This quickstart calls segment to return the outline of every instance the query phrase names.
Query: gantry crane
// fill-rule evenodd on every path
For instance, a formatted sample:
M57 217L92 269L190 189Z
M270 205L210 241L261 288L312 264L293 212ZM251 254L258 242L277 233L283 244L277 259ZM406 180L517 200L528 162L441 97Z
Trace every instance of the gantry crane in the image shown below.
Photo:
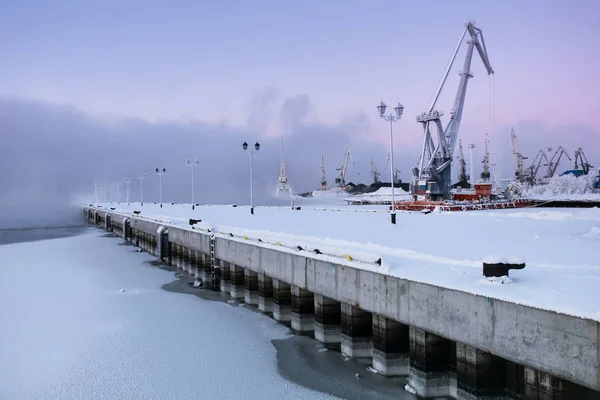
M524 156L519 152L518 148L516 135L512 126L510 132L511 147L511 151L514 157L515 163L515 179L521 182L526 182L526 172L524 166L524 160L528 159L528 157Z
M531 164L528 168L529 172L526 177L526 180L529 184L534 185L537 183L536 178L540 167L545 160L544 166L549 166L549 159L547 155L547 151L552 151L552 148L547 148L539 151Z
M548 179L553 177L555 173L559 163L562 156L565 155L569 161L572 161L566 150L561 146L559 146L554 154L548 163L548 167L547 172L544 178Z
M345 160L343 164L338 168L336 168L336 171L340 171L340 175L339 177L335 179L335 183L339 186L337 187L345 188L346 186L345 178L349 159L352 159L352 164L354 164L354 161L351 154L350 149L346 149L345 154Z
M373 183L376 184L380 182L379 178L380 174L377 170L377 169L374 162L372 158L370 160L370 171L373 179Z
M587 175L593 166L589 163L581 147L580 147L575 151L574 158L575 158L574 163L574 170L578 170L580 164L584 175Z
M322 153L321 160L321 183L320 181L321 186L321 190L327 190L327 183L325 175L324 162L323 155Z
M470 71L474 47L476 48L485 67L488 75L495 74L489 59L481 30L475 26L474 22L468 22L465 27L458 43L455 48L440 85L428 110L417 117L417 122L422 123L425 136L418 167L413 170L414 175L412 187L414 192L423 190L424 185L432 199L449 197L451 182L451 166L455 146L458 139L459 129L462 116L468 81L474 74ZM461 45L468 32L467 50L459 85L450 114L450 119L445 129L442 128L441 118L442 113L435 109L436 104ZM437 133L437 146L434 142L431 131L433 126Z

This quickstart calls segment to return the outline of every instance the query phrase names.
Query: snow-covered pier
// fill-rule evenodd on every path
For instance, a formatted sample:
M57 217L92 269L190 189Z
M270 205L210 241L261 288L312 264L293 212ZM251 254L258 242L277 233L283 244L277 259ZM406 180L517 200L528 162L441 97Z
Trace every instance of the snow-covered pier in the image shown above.
M449 396L461 399L495 398L554 399L600 399L600 319L599 264L600 215L597 209L582 210L568 216L556 212L535 210L525 218L520 210L482 212L477 215L423 215L419 213L400 213L397 227L388 225L385 213L335 212L313 209L257 208L252 216L246 207L208 206L184 206L122 205L84 206L83 213L88 222L119 235L162 260L196 276L202 288L222 291L262 310L296 330L311 335L328 346L338 348L348 357L371 360L372 371L384 375L409 375L409 389L424 397ZM511 256L520 254L528 261L525 269L511 272L511 280L487 280L482 277L482 259L494 251ZM461 240L438 240L444 234L461 236ZM305 235L311 224L320 237ZM509 234L507 246L497 242L497 238ZM290 228L283 232L279 224L283 219ZM421 234L429 230L437 242ZM410 236L421 238L409 243ZM552 235L549 226L558 230Z

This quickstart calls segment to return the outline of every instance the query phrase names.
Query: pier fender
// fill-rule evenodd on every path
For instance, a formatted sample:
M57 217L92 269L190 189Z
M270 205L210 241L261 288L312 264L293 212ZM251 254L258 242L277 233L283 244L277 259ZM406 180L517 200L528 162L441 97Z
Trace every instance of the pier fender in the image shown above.
M130 236L130 231L131 225L130 227L130 222L129 218L125 217L122 222L123 230L123 237L125 242L126 242L131 239Z
M463 205L461 209L463 210L461 211L466 211L466 209L467 209L465 205Z
M100 216L98 212L98 210L94 210L94 214L93 219L94 217L94 223L95 225L99 225L100 223Z
M108 213L106 213L105 216L105 230L110 232L111 230L112 232L112 226L111 215Z
M158 256L161 261L165 261L168 260L169 256L168 228L163 226L159 226L157 230L156 235L158 246Z

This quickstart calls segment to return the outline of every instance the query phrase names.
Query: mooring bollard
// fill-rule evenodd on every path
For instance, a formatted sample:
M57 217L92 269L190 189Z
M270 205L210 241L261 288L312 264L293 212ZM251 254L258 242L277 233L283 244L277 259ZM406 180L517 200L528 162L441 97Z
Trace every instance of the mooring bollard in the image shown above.
M484 261L483 266L483 273L484 277L496 277L509 276L509 270L513 269L516 270L524 269L526 264L524 262L520 263L500 262L490 263Z

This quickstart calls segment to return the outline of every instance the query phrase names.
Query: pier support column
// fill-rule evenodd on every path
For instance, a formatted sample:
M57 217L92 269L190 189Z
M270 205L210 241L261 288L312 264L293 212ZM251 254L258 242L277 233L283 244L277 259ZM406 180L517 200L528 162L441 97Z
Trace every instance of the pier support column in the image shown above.
M342 302L341 307L341 353L349 357L356 358L371 358L373 354L372 331L372 314L348 304Z
M200 253L194 250L193 249L190 253L190 265L191 263L190 274L195 277L196 277L199 269L199 265L201 262Z
M600 392L594 391L544 372L525 366L524 371L525 384L524 387L524 400L557 400L594 399L592 400L600 399Z
M212 289L212 269L209 256L205 254L202 254L201 280L202 280L203 287L207 289Z
M284 323L291 321L291 286L286 283L276 279L273 279L273 318L278 321Z
M312 292L295 286L291 286L291 323L292 329L302 333L313 332L314 330L314 296Z
M214 260L220 267L220 292L230 293L231 288L230 271L230 267L228 262L223 261L219 259Z
M188 272L189 264L189 249L184 246L181 246L181 259L182 263L181 268L183 272Z
M158 256L158 243L156 235L154 234L155 235L150 235L150 239L151 251L150 250L151 255Z
M258 274L258 306L259 310L265 313L273 313L273 279L265 274L266 273L262 272Z
M246 304L253 305L258 305L258 276L257 272L251 270L246 268L244 271L245 285L244 296L244 300Z
M339 347L341 340L341 303L318 294L314 294L314 308L315 312L314 317L314 333L315 339L329 347Z
M213 291L220 291L221 283L220 283L222 271L218 259L214 259L214 266L210 254L204 254L204 260L211 272L210 274L211 280L211 287Z
M474 347L460 343L456 343L457 394L456 398L462 400L468 400L483 399L487 400L496 399L503 399L505 390L505 377L506 367L503 359L486 352L480 350Z
M453 356L456 352L456 346L455 342L451 341L417 328L411 326L409 331L410 339L410 354L409 385L415 389L417 395L426 398L449 396L456 397L456 385L454 380L453 369L455 362Z
M389 319L381 315L373 314L373 368L383 375L391 376L408 375L409 371L409 357L410 351L409 326Z
M171 243L171 266L178 268L179 262L179 246L175 243Z
M230 274L231 284L230 295L235 299L243 299L244 297L245 283L244 268L237 266L230 262Z

